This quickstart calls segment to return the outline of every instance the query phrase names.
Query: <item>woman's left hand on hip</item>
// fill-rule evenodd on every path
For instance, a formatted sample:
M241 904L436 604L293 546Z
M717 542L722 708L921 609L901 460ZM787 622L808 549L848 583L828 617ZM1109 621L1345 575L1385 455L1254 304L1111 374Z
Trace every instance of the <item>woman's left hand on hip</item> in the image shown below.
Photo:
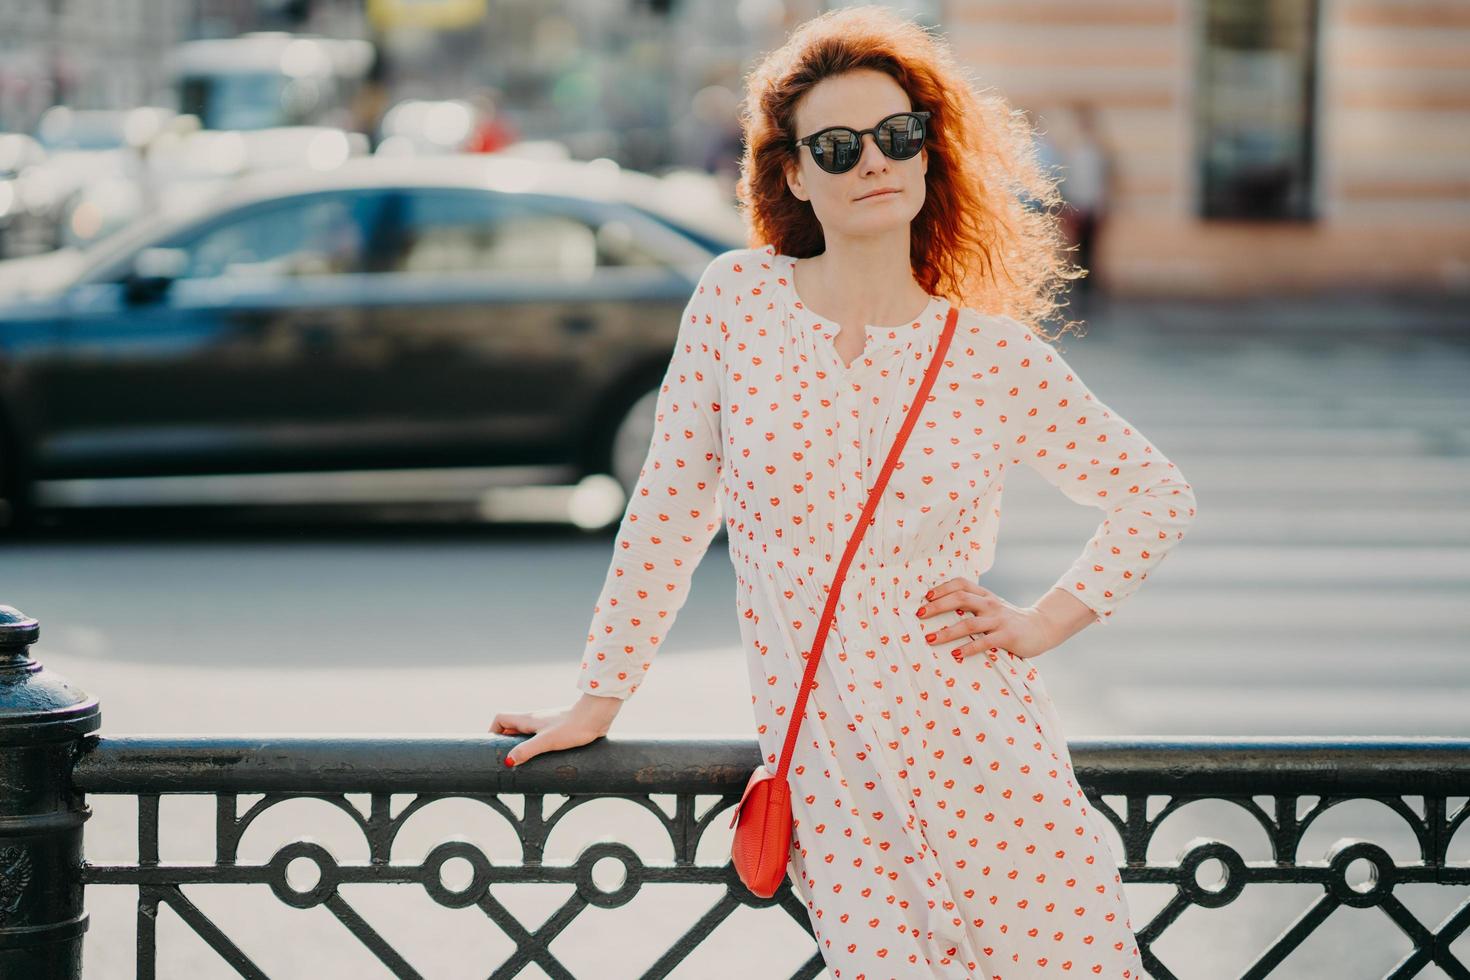
M1053 647L1049 622L1036 606L1019 607L970 579L957 577L934 586L925 596L915 614L923 621L943 612L956 612L961 618L947 625L930 630L924 639L933 647L960 642L951 652L957 662L984 651L994 656L1001 649L1025 660L1037 656Z

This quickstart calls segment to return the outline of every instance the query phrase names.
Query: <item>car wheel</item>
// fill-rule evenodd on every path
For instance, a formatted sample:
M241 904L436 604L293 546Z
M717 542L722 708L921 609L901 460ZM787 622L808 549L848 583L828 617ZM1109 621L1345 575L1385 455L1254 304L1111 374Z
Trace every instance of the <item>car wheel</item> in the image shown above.
M639 476L650 449L656 421L656 408L659 390L655 387L633 401L615 427L609 447L609 471L622 488L626 499L630 499L636 487Z

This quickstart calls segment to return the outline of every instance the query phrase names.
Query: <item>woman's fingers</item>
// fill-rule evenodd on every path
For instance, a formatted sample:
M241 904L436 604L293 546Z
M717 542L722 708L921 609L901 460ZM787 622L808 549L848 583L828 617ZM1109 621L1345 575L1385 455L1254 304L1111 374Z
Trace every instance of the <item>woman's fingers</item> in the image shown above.
M531 734L538 730L542 723L535 715L528 713L501 713L494 716L488 730L493 733L500 734Z
M532 743L536 742L538 738L544 741L543 732L513 746L505 755L505 766L512 766L518 765L537 754L539 750Z
M961 647L957 648L957 660L998 649L1006 649L1008 641L1000 629L989 633L981 633L977 628L974 632L974 638Z
M510 766L519 764L548 748L548 735L555 730L556 726L549 726L536 732L527 719L525 725L514 723L515 718L526 718L526 716L504 716L512 721L502 729L502 734L532 734L532 737L516 744L505 754L505 765Z
M505 754L505 764L509 766L518 765L544 752L576 747L590 742L606 733L610 716L606 716L606 708L595 704L599 699L592 699L593 707L577 707L517 713L501 713L494 716L490 728L490 732L506 735L532 735L527 739L516 743Z
M956 591L967 592L982 596L991 596L990 592L982 587L975 581L962 577L956 577L936 585L925 594L925 600L939 599Z
M981 594L964 591L955 591L934 600L925 600L914 612L921 619L926 619L938 613L950 611L980 615L994 615L996 605L999 601L994 595L988 592Z
M960 640L969 641L973 638L977 642L987 639L987 634L994 636L994 631L1001 625L989 618L977 617L964 617L946 626L937 629L926 635L926 640L934 646ZM987 640L987 646L996 644L994 640Z
M530 738L517 744L507 754L507 765L519 765L544 752L562 750L586 744L598 736L573 725L561 723L549 725L543 728Z

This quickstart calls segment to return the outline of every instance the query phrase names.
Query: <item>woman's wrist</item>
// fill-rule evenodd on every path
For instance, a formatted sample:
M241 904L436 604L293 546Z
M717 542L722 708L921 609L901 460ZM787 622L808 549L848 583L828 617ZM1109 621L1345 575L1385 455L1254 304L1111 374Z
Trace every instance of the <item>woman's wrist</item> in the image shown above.
M625 700L613 696L592 694L583 692L577 703L573 706L573 710L584 718L592 720L595 727L606 731L621 709Z
M1057 588L1052 588L1030 607L1041 622L1048 649L1058 646L1095 621L1096 613L1082 601Z

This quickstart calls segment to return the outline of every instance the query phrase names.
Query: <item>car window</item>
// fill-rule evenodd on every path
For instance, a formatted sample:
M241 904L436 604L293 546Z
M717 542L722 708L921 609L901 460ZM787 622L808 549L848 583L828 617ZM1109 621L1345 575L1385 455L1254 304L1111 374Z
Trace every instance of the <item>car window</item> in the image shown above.
M291 279L358 273L363 271L367 237L360 195L326 194L295 199L255 208L175 244L188 253L184 278L245 277Z
M392 216L384 220L384 233L374 247L369 266L376 271L432 275L471 273L495 273L581 280L604 267L661 265L661 259L639 241L628 225L617 221L590 221L579 214L557 209L543 198L532 201L494 192L428 191L403 191L388 208Z
M711 232L707 232L674 219L665 214L637 205L627 205L641 216L657 222L663 227L673 231L712 255L717 255L726 251L744 248L744 240L737 237L724 236Z

